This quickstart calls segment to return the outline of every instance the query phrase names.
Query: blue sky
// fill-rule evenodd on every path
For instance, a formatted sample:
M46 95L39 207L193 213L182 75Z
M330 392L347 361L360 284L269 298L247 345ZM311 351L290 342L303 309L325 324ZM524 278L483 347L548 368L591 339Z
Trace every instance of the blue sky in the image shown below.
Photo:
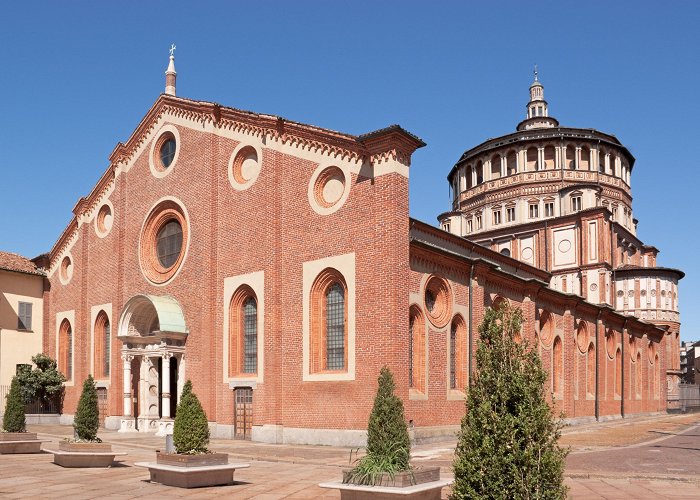
M89 192L108 164L108 156L118 141L125 141L163 89L169 44L177 43L178 95L261 112L358 135L397 122L429 143L415 154L411 171L411 216L430 222L449 206L446 176L463 151L489 138L510 133L524 116L533 64L538 64L550 111L563 125L596 129L616 135L637 158L632 177L634 216L639 219L638 237L661 249L659 265L681 268L687 273L680 290L683 340L700 339L700 261L694 256L698 242L697 202L700 68L700 2L452 2L374 1L337 2L305 1L283 2L23 2L3 5L0 24L0 249L33 256L49 250L71 218L74 203Z

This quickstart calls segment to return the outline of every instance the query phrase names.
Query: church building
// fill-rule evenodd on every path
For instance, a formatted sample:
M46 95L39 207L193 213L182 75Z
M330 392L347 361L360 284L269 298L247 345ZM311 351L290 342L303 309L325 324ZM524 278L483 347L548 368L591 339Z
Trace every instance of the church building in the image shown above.
M534 83L527 117L516 134L491 140L466 152L448 175L455 195L452 210L440 216L440 228L409 218L409 182L412 153L426 143L397 124L359 136L177 96L174 58L171 54L164 90L125 143L118 143L109 157L109 166L91 192L75 204L72 219L47 256L43 351L56 358L67 379L64 412L68 419L74 413L83 380L91 373L97 381L104 425L126 432L171 433L177 400L185 381L190 378L210 420L213 436L272 442L362 445L381 366L391 367L415 438L453 433L465 410L464 401L485 309L505 301L524 310L523 334L540 351L557 407L571 420L585 420L666 411L668 380L678 364L677 284L682 272L655 266L656 250L635 238L629 183L634 158L614 137L593 130L563 129L548 115L539 81Z

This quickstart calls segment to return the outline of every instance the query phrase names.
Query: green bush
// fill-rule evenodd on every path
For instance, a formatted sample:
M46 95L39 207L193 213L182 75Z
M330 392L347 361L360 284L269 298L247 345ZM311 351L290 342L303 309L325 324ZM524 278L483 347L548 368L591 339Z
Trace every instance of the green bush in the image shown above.
M176 412L173 435L173 442L177 453L182 454L197 454L208 453L207 446L209 442L209 431L207 417L196 395L192 391L192 385L189 379L184 386Z
M99 417L97 393L93 377L90 374L84 382L81 396L79 400L77 409L73 425L77 439L84 441L99 441L97 438L97 432L99 425Z
M34 401L40 401L43 407L47 405L52 401L56 402L59 406L58 411L61 412L61 402L64 389L63 385L66 380L65 376L58 371L56 361L48 356L40 353L32 357L32 361L35 366L30 369L23 369L18 374L22 396L24 403L28 404Z
M497 310L488 309L479 328L480 340L476 355L476 371L467 396L467 412L462 421L453 465L455 478L451 499L565 498L567 489L563 484L563 473L567 451L561 449L557 443L560 436L561 420L553 415L544 386L547 378L536 349L530 347L526 340L517 341L515 336L520 336L522 312L504 305Z
M6 405L3 420L3 429L7 432L26 432L25 411L25 406L22 399L19 378L16 376L12 379L10 391L6 399Z
M343 478L346 483L374 485L381 481L383 473L388 473L391 478L398 472L410 470L410 442L404 412L402 400L394 394L395 385L392 374L388 367L384 366L381 370L378 380L378 387L372 412L368 421L367 455L358 460L357 465Z

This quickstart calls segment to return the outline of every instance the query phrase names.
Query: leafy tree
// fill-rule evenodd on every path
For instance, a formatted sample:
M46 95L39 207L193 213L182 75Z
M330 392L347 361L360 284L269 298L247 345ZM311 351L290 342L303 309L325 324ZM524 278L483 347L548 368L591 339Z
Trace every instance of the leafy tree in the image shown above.
M64 389L63 384L66 380L65 376L57 370L57 364L55 360L41 353L32 357L32 361L35 366L33 369L22 369L18 374L23 400L27 404L38 400L44 406L48 405L50 401L57 401L60 405Z
M22 399L19 381L17 375L12 379L10 391L6 399L6 406L3 421L3 429L7 432L26 432L25 412L24 403Z
M89 442L99 441L97 437L97 432L99 425L99 417L97 393L93 377L90 374L84 382L73 425L77 438L82 441L91 441Z
M374 485L380 482L384 473L388 473L393 478L394 473L410 470L409 458L410 454L410 441L406 424L402 400L394 394L395 385L392 373L388 367L384 366L381 370L378 380L378 387L372 412L368 421L367 453L345 477L344 482L359 484L369 484Z
M209 442L209 431L207 417L196 395L192 391L192 384L189 379L184 386L176 412L173 435L173 442L177 453L182 454L200 454L208 452L207 446Z
M522 312L505 304L496 310L488 309L479 328L480 340L476 355L476 372L467 396L467 412L462 421L453 465L455 478L451 499L565 498L567 489L563 484L564 461L568 451L561 449L557 443L560 436L561 420L553 415L544 387L547 378L536 349L531 348L525 339L519 340L522 321Z

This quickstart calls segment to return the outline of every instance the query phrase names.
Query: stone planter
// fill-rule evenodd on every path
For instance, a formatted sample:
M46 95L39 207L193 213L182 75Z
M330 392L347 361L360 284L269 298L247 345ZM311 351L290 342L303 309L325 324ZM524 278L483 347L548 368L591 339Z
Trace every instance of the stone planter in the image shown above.
M4 432L0 432L0 454L17 454L40 453L42 441L37 439L36 433L22 432L16 433Z
M187 488L227 485L233 483L234 470L249 467L248 463L228 463L228 454L220 453L215 453L196 455L185 455L170 453L163 453L157 452L156 462L139 462L134 465L148 468L150 473L150 481L176 487Z
M389 474L383 475L378 485L370 486L347 484L342 482L320 483L320 487L340 490L342 500L359 500L363 499L376 500L404 499L409 500L440 500L442 488L449 485L452 481L446 480L440 480L440 467L425 467L395 474L393 480ZM343 471L343 478L346 479L350 471Z
M127 455L123 452L116 452L112 451L111 445L106 443L76 443L65 441L61 441L57 450L43 449L47 452L54 454L54 463L63 467L72 468L110 467L113 463L116 455Z

